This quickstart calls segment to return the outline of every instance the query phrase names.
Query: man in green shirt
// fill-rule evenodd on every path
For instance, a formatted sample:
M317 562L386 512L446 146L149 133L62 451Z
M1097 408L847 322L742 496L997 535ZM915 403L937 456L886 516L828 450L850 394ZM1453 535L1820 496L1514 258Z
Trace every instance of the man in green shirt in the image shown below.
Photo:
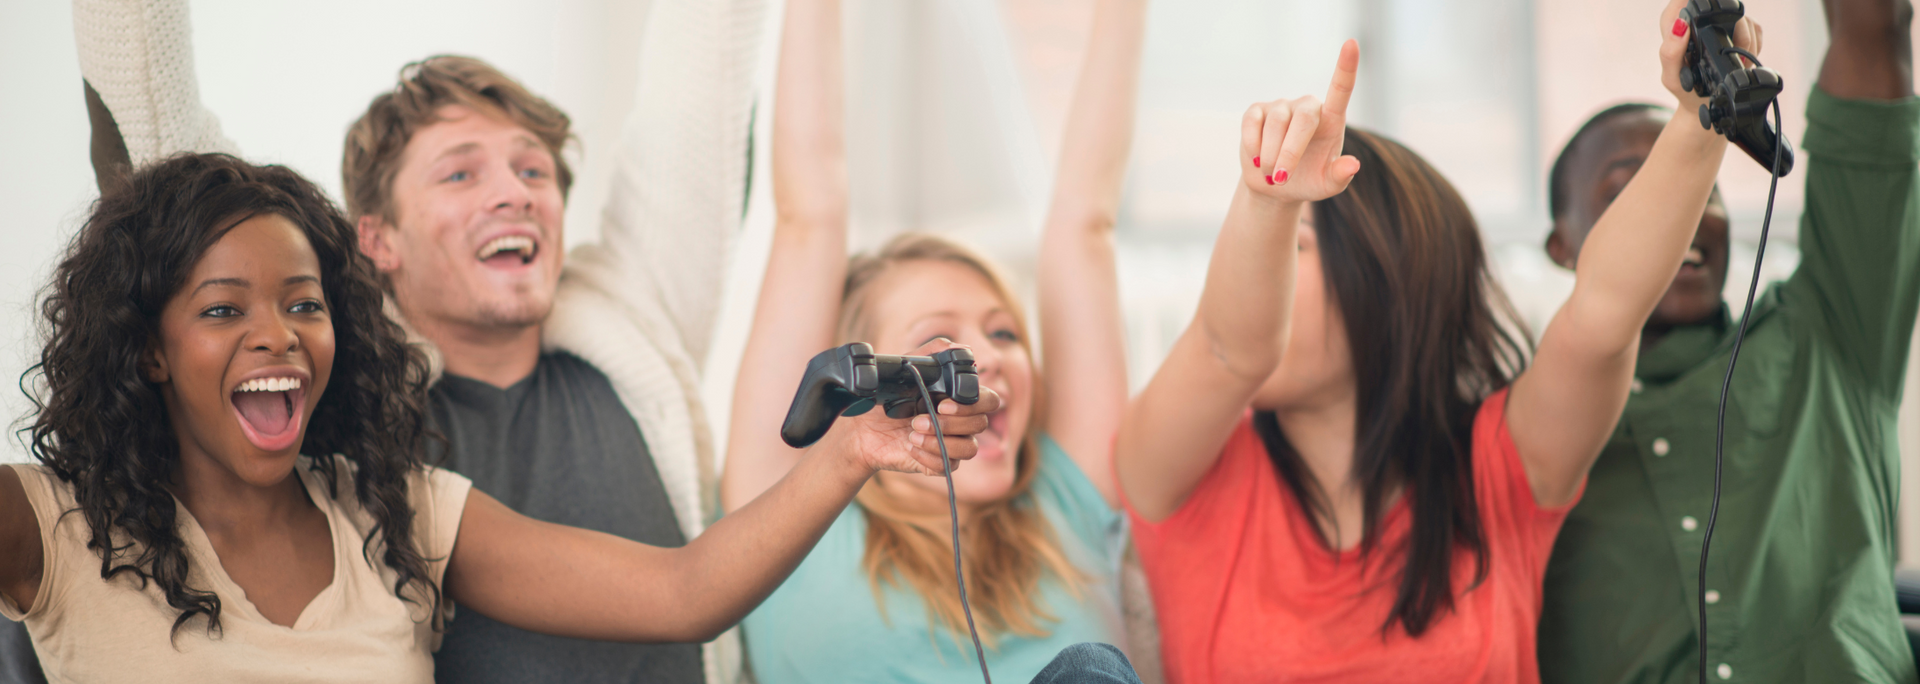
M1802 262L1792 278L1767 288L1756 301L1727 408L1723 489L1706 586L1709 679L1748 682L1914 682L1916 666L1897 612L1893 577L1899 477L1896 420L1920 288L1920 106L1913 94L1908 0L1826 0L1830 45L1807 111L1807 130L1795 173L1806 179L1805 210L1799 234ZM1721 383L1736 327L1721 296L1729 253L1727 211L1716 195L1702 217L1692 252L1644 330L1633 395L1558 539L1548 571L1538 647L1543 680L1550 683L1694 682L1698 671L1697 571L1712 492L1715 417ZM1550 182L1553 230L1546 247L1556 262L1571 268L1588 230L1645 159L1670 111L1631 105L1605 110L1575 134L1554 165Z

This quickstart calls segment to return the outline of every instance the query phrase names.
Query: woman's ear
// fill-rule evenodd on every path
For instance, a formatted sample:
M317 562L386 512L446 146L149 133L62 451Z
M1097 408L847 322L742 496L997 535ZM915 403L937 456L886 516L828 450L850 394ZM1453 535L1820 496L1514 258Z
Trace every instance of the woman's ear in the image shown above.
M1561 225L1561 221L1556 219L1546 239L1545 249L1550 258L1561 267L1571 270L1574 268L1575 257L1576 253L1568 243Z
M158 384L164 384L170 380L170 373L167 367L166 359L157 346L152 346L143 354L140 366L142 373L148 381Z

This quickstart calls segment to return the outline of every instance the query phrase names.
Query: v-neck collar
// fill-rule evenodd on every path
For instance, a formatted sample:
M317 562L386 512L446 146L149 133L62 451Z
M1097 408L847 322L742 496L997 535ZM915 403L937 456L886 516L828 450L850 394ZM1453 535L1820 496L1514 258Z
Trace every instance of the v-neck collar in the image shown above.
M296 462L294 475L299 478L310 499L324 514L329 527L329 542L334 548L331 581L304 606L292 627L281 625L266 618L247 596L246 591L233 580L223 566L206 532L188 508L175 496L179 532L195 560L212 583L214 592L222 599L223 611L237 610L244 618L275 628L306 632L319 619L316 610L321 606L335 603L347 569L342 550L352 546L340 544L341 530L349 528L340 517L341 511L326 494L319 473L312 471L311 458L303 455Z

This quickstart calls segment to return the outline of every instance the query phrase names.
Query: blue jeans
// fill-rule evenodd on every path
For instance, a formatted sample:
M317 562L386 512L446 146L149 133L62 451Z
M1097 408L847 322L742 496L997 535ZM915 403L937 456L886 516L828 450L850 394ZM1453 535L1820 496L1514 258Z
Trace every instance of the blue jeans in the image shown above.
M1113 646L1101 643L1079 643L1065 649L1032 680L1032 684L1142 684L1125 655Z

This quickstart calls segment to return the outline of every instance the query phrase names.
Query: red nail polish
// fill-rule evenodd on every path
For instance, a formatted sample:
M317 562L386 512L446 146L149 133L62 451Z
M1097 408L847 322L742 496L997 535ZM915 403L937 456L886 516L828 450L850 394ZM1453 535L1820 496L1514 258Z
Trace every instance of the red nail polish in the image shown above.
M1254 156L1252 162L1257 168L1261 166L1261 160L1259 156Z
M1687 25L1685 19L1676 19L1672 31L1674 36L1684 36L1686 33Z
M1274 180L1273 175L1269 174L1265 176L1266 183L1269 185L1274 185Z
M1271 178L1270 183L1286 183L1290 175L1287 170L1281 169L1276 172Z

